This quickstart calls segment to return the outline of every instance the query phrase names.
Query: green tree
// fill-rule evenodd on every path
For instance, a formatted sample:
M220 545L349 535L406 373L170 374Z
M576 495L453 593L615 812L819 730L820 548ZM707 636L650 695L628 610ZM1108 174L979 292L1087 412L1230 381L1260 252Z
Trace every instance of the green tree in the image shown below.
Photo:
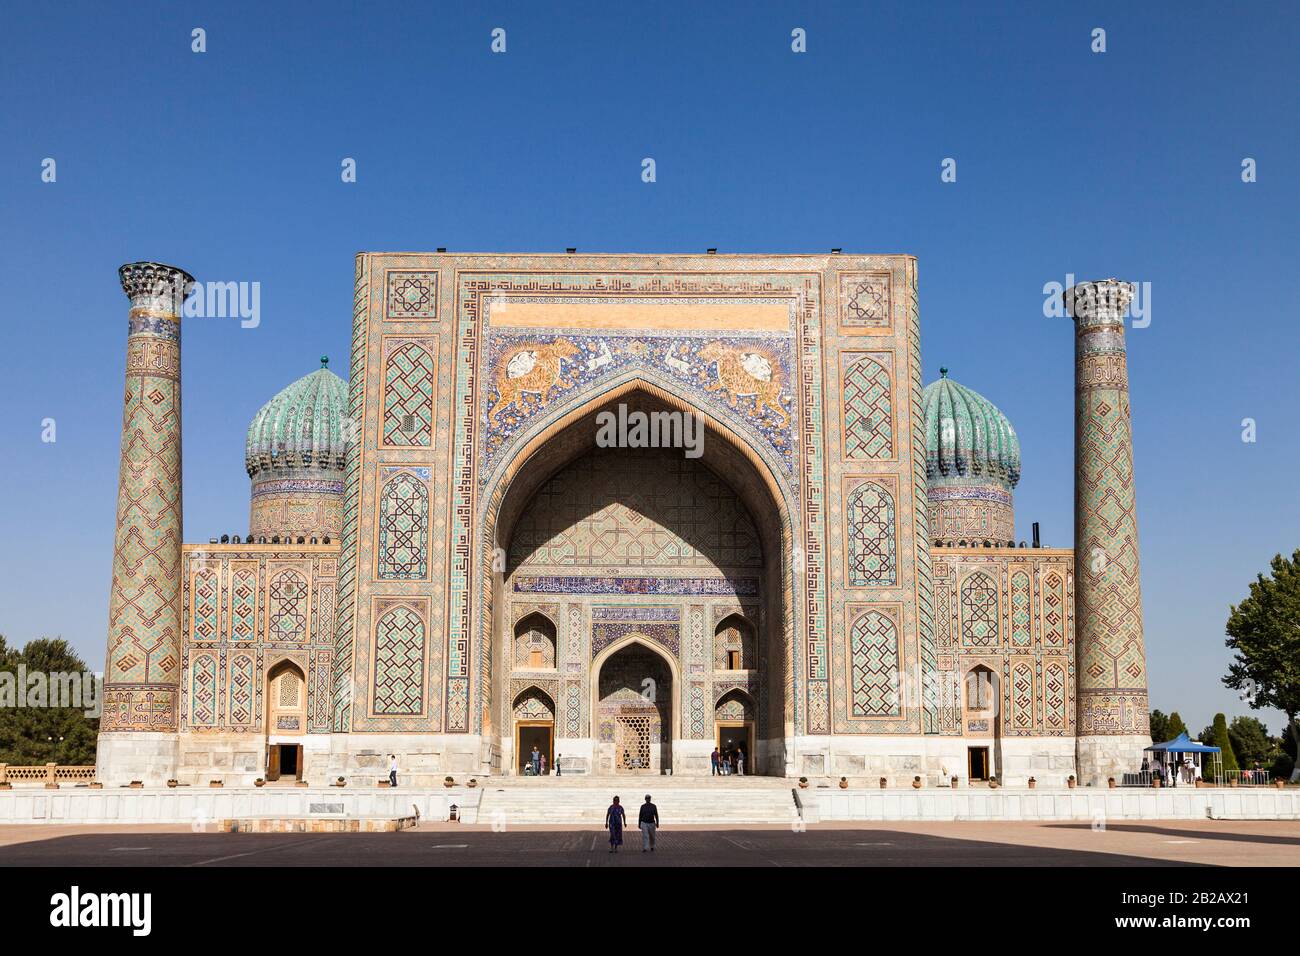
M1228 726L1228 734L1235 755L1244 769L1253 769L1257 763L1262 768L1267 769L1280 754L1280 742L1270 736L1265 725L1255 717L1239 716L1234 718Z
M1238 605L1231 607L1226 627L1227 647L1235 653L1223 682L1226 686L1238 690L1254 709L1273 707L1287 714L1288 735L1294 743L1300 733L1297 717L1300 712L1300 549L1288 559L1276 554L1270 565L1271 577L1261 574L1250 584L1249 595Z
M1175 739L1181 734L1189 733L1188 729L1178 712L1174 711L1169 716L1168 725L1166 729L1168 736L1164 739L1165 741Z
M1163 742L1171 739L1167 734L1169 722L1169 717L1157 709L1151 711L1149 716L1150 732L1153 742Z
M1208 729L1212 736L1212 740L1202 742L1221 748L1221 757L1223 770L1226 775L1234 774L1240 769L1233 749L1228 730L1227 722L1224 714L1220 713L1215 716L1213 726Z
M83 707L16 706L17 702L5 700L0 708L0 762L18 765L38 765L53 761L62 765L94 764L99 719L84 716L92 700L86 700ZM25 674L86 674L88 670L84 662L63 639L37 639L29 642L21 652L9 647L5 638L0 634L0 671L14 675L5 682L16 689L20 664L25 666Z

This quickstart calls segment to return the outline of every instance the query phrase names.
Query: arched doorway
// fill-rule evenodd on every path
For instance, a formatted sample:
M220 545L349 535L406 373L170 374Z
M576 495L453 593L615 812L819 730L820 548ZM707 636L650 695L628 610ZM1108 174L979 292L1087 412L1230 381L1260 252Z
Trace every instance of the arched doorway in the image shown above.
M755 751L755 726L756 710L753 699L743 690L733 689L723 694L715 704L714 717L717 749L725 772L729 773L752 774L752 756Z
M304 753L302 741L306 733L307 695L306 677L302 668L292 660L282 660L268 671L266 695L266 723L267 745L266 779L271 782L283 779L303 780L304 765Z
M592 712L599 731L595 762L600 773L671 773L675 732L676 695L673 664L665 654L639 638L634 637L604 651L594 662L592 671L595 690Z
M967 772L970 781L985 781L997 778L1000 767L999 745L1001 736L998 680L996 675L988 666L976 665L968 670L965 676L963 691L963 727L967 742Z
M566 774L613 771L613 740L602 740L598 657L623 638L637 632L670 662L674 706L659 722L665 736L658 767L680 775L706 775L716 738L712 705L725 687L741 686L755 702L754 737L748 772L786 774L792 770L793 697L787 684L796 652L790 522L786 500L767 463L723 424L704 415L707 431L700 458L685 457L681 448L597 448L597 415L621 406L618 415L681 413L692 409L664 390L642 381L613 384L605 395L556 412L487 482L482 515L486 536L482 567L485 646L484 725L496 769L513 767L512 697L521 679L531 678L546 661L547 638L537 639L535 624L522 621L525 612L539 612L553 627L556 760ZM740 638L729 669L715 667L714 640L724 619L723 634Z
M544 670L554 670L556 666L556 631L554 623L542 613L536 612L524 616L515 626L514 669L535 671Z
M543 691L535 687L530 687L516 695L513 706L513 715L515 731L515 772L523 776L543 772L549 774L554 767L555 711L554 701ZM532 758L535 751L537 759Z

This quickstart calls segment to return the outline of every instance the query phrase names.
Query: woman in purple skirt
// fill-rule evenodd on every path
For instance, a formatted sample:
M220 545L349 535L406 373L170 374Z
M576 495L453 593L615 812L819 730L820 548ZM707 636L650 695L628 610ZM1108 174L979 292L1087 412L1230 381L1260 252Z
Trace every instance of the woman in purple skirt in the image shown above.
M622 845L622 833L625 822L625 813L618 796L614 796L612 804L607 810L605 825L610 834L611 853L617 852L617 848Z

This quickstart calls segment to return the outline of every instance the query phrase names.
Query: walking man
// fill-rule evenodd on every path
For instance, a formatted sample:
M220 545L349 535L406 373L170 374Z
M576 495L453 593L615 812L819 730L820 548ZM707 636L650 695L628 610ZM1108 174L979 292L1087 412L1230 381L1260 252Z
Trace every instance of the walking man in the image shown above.
M745 757L743 748L737 747L736 757L737 773L739 775L744 775L744 759Z
M656 805L651 802L651 794L646 794L645 803L641 806L639 816L639 825L642 835L642 852L655 850L655 834L659 824L659 819Z
M712 776L720 775L720 755L718 747L715 745L711 755L711 764Z
M390 787L395 788L397 787L397 774L398 766L395 754L390 754L390 768L389 773Z

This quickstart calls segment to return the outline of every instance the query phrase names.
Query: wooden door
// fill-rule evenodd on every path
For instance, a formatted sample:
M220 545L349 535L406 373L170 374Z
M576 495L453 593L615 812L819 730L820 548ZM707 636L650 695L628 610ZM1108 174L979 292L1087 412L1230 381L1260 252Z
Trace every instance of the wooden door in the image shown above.
M268 781L277 781L280 776L280 749L278 745L268 745L268 765L266 777Z

